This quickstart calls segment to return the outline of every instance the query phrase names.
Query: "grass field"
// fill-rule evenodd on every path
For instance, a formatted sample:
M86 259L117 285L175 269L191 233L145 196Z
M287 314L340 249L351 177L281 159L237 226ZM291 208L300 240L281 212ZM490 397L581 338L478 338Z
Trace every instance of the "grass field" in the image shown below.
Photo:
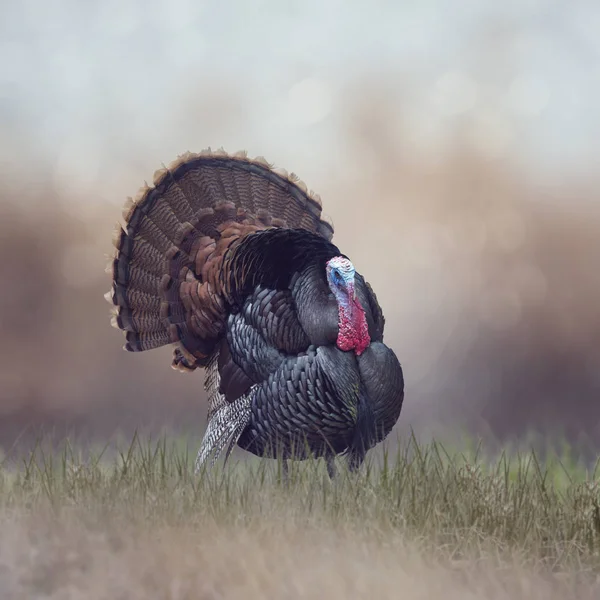
M436 443L420 446L413 439L393 456L379 455L355 475L342 470L334 483L328 480L322 461L295 463L286 484L279 479L280 465L274 461L243 460L195 478L193 474L194 448L184 440L134 441L130 445L83 455L65 441L57 451L42 443L25 459L5 458L0 476L0 589L2 598L178 599L265 598L597 598L600 594L600 495L594 469L586 469L568 457L547 457L544 463L532 453L485 459L476 452L451 453Z

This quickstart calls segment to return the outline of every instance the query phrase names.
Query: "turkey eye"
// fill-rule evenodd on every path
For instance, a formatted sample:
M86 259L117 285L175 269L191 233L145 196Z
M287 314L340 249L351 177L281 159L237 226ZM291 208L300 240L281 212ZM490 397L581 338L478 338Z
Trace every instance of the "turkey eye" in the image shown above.
M333 272L333 274L334 282L337 284L341 284L343 281L343 279L340 273L337 270Z

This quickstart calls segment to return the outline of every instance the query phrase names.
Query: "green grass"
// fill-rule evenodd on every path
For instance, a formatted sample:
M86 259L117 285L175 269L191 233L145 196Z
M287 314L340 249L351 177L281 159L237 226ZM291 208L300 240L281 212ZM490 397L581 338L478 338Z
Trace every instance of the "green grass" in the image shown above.
M94 452L85 459L66 441L56 453L39 445L18 464L5 459L0 479L0 508L51 506L56 512L66 507L78 507L101 514L118 513L136 521L149 520L196 526L209 519L221 524L255 521L272 517L292 523L308 521L328 526L352 528L384 535L401 535L444 547L453 558L480 553L482 545L493 545L499 552L508 549L523 551L534 562L542 561L552 568L572 566L596 568L600 567L600 492L596 478L599 473L555 456L541 462L534 452L485 460L474 446L466 453L449 453L439 442L421 446L412 439L393 456L384 452L366 463L358 474L349 473L341 460L339 476L331 483L321 460L291 463L290 478L286 485L280 480L281 466L277 461L244 460L216 466L212 472L193 475L194 450L183 440L142 441L136 436L128 446Z
M348 561L332 565L340 579L364 571L364 577L374 577L377 569L385 569L377 577L395 579L395 564L406 565L413 554L423 558L410 574L432 563L463 572L491 565L496 589L512 589L510 597L520 597L521 576L514 575L520 568L542 579L557 578L574 597L585 597L585 592L600 573L600 496L596 468L587 469L570 456L547 455L543 462L534 452L505 454L491 460L474 444L463 452L449 451L436 442L421 446L411 438L396 453L376 452L358 473L348 473L341 459L338 478L330 482L323 461L292 463L288 482L281 481L281 464L276 461L263 461L240 454L244 458L195 477L193 472L196 444L181 438L141 439L136 436L130 444L83 453L65 441L54 451L43 441L27 456L18 460L5 457L0 472L0 528L19 521L18 539L31 539L31 530L47 530L69 548L84 546L92 558L96 553L87 547L99 532L112 531L110 544L101 556L120 556L131 540L145 539L144 550L120 561L130 569L141 561L157 560L156 552L178 552L187 547L201 565L220 564L213 552L236 555L237 569L264 555L252 571L245 567L231 582L228 572L222 575L228 583L254 580L255 570L267 569L254 596L262 597L275 580L282 582L270 592L279 596L304 560L311 571L341 553ZM271 565L284 557L290 569L277 578ZM103 578L96 596L87 587L82 597L106 597ZM183 567L177 563L156 585L168 580ZM347 563L356 554L362 567ZM230 591L206 598L236 596ZM364 597L348 591L339 597ZM65 575L55 585L57 590L68 579ZM23 597L32 597L38 581ZM142 589L145 579L141 576L135 585ZM558 590L553 579L548 594ZM512 584L504 583L508 569ZM52 572L67 568L61 562ZM330 548L322 558L315 557Z

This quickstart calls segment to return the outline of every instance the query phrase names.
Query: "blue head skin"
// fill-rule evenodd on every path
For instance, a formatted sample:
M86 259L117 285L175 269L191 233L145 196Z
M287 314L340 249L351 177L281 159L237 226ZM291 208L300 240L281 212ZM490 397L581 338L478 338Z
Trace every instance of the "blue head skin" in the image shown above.
M326 268L327 278L329 286L337 301L339 306L348 309L350 308L351 301L355 299L355 269L350 260L340 256L336 256L328 261Z

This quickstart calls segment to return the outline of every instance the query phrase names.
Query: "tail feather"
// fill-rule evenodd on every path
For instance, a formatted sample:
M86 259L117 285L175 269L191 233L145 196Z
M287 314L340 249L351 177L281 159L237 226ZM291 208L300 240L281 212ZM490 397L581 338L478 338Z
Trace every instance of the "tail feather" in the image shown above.
M118 308L113 318L112 325L124 331L133 332L160 332L165 329L161 321L155 314L138 311L133 311L126 308Z
M147 212L148 210L147 203L132 206L129 210L124 212L128 232L135 232L135 237L143 239L159 251L165 253L174 242L181 223L169 231L167 224L158 220L161 216L154 214L154 220ZM157 195L153 194L148 197L156 199Z
M138 266L160 277L164 272L164 255L146 240L139 238L135 240L126 236L120 236L120 246L117 246L120 261L128 264L129 268Z
M126 332L126 339L125 350L132 352L139 352L154 349L166 345L175 341L166 330L155 332Z
M256 204L255 199L252 192L251 179L246 172L239 170L234 170L232 173L232 182L236 192L236 196L238 199L237 205L246 208L251 213L255 214L258 208ZM242 197L245 201L241 201Z
M166 166L154 173L153 182L155 186L160 182L168 182L171 184L163 187L162 196L164 201L171 209L181 223L190 222L194 219L196 212L190 203L184 192L178 184L176 179L172 177L171 169Z
M151 311L155 313L160 311L161 303L160 297L135 289L128 289L124 286L113 283L113 287L109 292L105 294L105 299L110 303L118 307Z
M126 257L120 256L114 259L112 272L114 283L122 286L128 289L137 290L156 297L160 297L160 289L162 277L151 272L143 267L127 261Z

